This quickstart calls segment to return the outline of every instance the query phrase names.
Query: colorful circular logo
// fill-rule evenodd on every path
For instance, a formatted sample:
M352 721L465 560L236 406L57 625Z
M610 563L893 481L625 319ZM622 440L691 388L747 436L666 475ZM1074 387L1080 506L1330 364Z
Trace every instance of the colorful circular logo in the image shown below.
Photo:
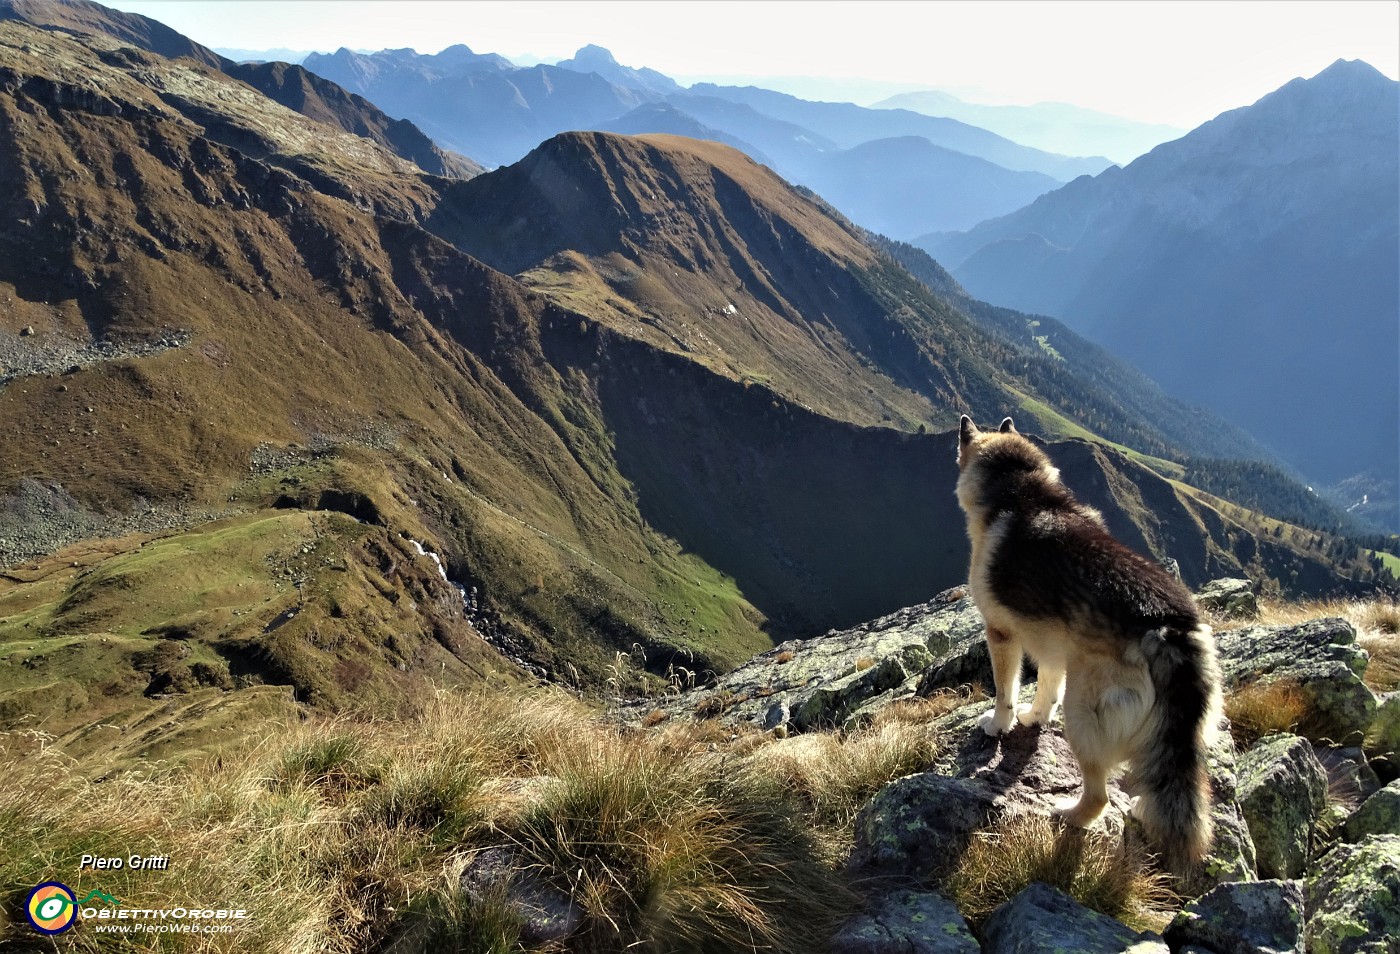
M25 909L28 920L35 930L46 935L57 935L72 927L76 917L76 902L72 891L64 884L57 882L46 882L35 887L28 896Z

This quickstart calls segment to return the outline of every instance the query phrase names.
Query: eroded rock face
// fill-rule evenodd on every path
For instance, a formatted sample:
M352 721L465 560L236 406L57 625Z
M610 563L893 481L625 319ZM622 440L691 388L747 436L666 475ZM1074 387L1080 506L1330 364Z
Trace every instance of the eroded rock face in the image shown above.
M1254 844L1259 875L1266 878L1297 878L1305 875L1317 823L1326 805L1327 776L1308 741L1298 736L1278 735L1263 739L1241 757L1238 763L1239 801Z
M1169 948L1160 937L1149 932L1137 933L1120 922L1085 907L1061 892L1042 883L1035 883L996 910L983 928L983 954L1060 954L1065 951L1080 954L1119 954L1130 951L1134 954L1168 954Z
M1307 735L1313 741L1338 745L1359 743L1376 717L1377 699L1361 679L1369 659L1364 650L1357 646L1355 629L1343 619L1329 618L1292 626L1247 627L1218 634L1218 644L1226 694L1255 682L1267 684L1284 680L1297 686L1308 700L1311 713Z
M1395 937L1400 937L1400 835L1369 835L1359 843L1338 845L1316 862L1307 883L1306 895L1307 922L1304 935L1308 951L1317 954L1386 954L1396 951Z
M963 917L951 902L935 892L907 890L894 890L877 898L840 930L829 946L830 954L979 954L980 948Z
M1188 905L1172 922L1164 932L1165 940L1175 949L1190 945L1198 945L1217 954L1303 954L1304 901L1301 881L1268 880L1255 882L1235 882L1219 885Z
M1260 613L1253 583L1247 579L1219 579L1208 583L1195 594L1196 603L1204 610L1242 619L1256 619Z

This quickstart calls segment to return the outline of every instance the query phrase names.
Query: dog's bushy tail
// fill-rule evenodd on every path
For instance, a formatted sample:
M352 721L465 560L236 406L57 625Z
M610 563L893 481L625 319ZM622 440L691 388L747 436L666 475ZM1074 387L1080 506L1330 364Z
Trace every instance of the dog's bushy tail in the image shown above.
M1165 627L1149 634L1142 644L1156 692L1147 734L1133 760L1134 774L1140 784L1136 813L1168 871L1184 876L1205 857L1212 843L1211 796L1206 753L1214 741L1220 717L1220 676L1214 640L1210 626L1200 625L1190 629Z

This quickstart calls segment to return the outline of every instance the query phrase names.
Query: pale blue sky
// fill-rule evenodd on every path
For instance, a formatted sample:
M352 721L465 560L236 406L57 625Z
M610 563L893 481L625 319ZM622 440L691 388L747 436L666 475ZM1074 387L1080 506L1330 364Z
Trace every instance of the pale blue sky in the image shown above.
M787 0L566 0L112 0L107 5L158 19L211 48L332 50L410 47L428 53L459 42L479 51L555 62L588 42L606 46L626 65L652 67L682 80L806 76L877 80L909 88L944 88L981 102L1026 103L1059 100L1140 120L1191 128L1225 110L1248 104L1297 76L1312 76L1338 58L1363 59L1393 78L1400 77L1400 4L1393 0L1067 0L976 2L916 0ZM853 82L848 98L860 101L864 90Z

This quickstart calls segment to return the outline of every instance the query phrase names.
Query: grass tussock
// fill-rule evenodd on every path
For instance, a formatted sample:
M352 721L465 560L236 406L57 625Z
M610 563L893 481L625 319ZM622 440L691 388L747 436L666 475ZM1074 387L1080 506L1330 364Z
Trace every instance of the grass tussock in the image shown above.
M1174 899L1163 877L1150 869L1146 856L1127 847L1122 839L1091 831L1055 825L1047 816L1029 815L975 834L944 888L973 926L978 927L997 907L1037 880L1058 888L1086 906L1119 919L1137 929L1161 930L1170 914L1168 907Z
M1307 697L1295 683L1284 680L1266 683L1251 683L1226 696L1224 703L1224 711L1230 722L1230 731L1238 750L1242 752L1250 748L1260 739L1273 734L1298 732L1305 729L1311 715L1311 706Z
M572 896L586 915L571 951L779 952L819 949L850 907L833 834L885 780L925 767L937 743L917 722L892 717L859 733L782 740L707 723L667 723L645 733L612 727L566 695L510 696L440 693L405 721L321 720L300 724L199 763L123 773L100 779L32 733L0 735L0 760L15 766L0 783L0 904L10 925L23 924L21 906L28 887L56 877L80 892L101 888L130 907L167 907L176 902L247 908L252 916L232 934L149 935L132 949L306 952L459 950L495 954L519 950L520 923L502 896L466 896L460 889L462 870L481 848L506 847L536 875ZM78 871L84 855L169 854L168 871ZM99 950L105 937L82 927L65 936L75 951Z

